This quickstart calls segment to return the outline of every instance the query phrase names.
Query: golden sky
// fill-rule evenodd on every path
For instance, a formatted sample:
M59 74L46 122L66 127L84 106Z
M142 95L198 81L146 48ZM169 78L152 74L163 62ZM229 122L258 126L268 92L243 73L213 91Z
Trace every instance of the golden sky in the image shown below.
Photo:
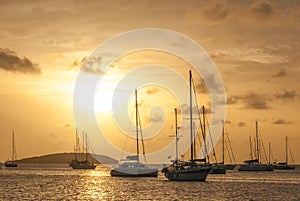
M11 1L0 0L0 121L0 162L10 158L11 132L15 130L18 157L23 157L60 152L69 152L73 150L74 142L73 95L74 86L81 63L97 46L114 35L134 29L149 28L158 28L169 29L186 35L203 47L214 61L224 82L227 98L226 125L237 160L241 162L249 158L249 146L248 137L255 132L255 121L258 120L265 145L271 140L274 158L280 161L284 160L284 137L288 136L295 162L300 163L300 114L300 86L298 82L300 75L300 4L298 0L252 1L188 1L174 0L168 1L138 0L126 1L122 0L80 1ZM147 51L139 53L134 53L117 61L110 73L106 85L107 95L122 75L121 66L130 67L134 64L144 64L158 62L162 65L173 65L175 70L181 64L186 70L190 67L179 59L165 53ZM144 97L156 93L165 98L171 96L161 92L162 89L144 89ZM96 111L104 114L107 108L97 105ZM208 106L207 91L199 93L205 96L203 104ZM162 122L161 116L153 116L152 122ZM171 118L172 111L166 111L167 117ZM147 119L149 115L145 114L143 118ZM110 98L103 100L109 103Z

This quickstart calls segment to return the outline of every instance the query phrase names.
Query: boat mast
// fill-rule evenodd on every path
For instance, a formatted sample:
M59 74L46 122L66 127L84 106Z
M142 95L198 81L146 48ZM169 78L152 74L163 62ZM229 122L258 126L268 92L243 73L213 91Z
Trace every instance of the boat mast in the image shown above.
M85 151L85 158L87 162L88 156L88 146L87 133L85 133L85 144L86 142Z
M252 146L253 148L252 143L251 136L249 136L250 152L250 158L253 159L253 155Z
M286 164L288 164L288 139L286 135Z
M207 151L206 140L206 130L205 119L206 121L205 116L205 108L203 104L202 108L203 112L202 116L203 114L203 137L205 149L205 155L207 155L208 163L209 161L209 159Z
M12 131L12 162L14 162L15 158L15 148L14 135L14 131Z
M138 133L138 108L137 93L137 89L135 89L135 98L136 114L136 145L137 161L139 165L139 148Z
M269 161L268 161L270 165L271 161L271 142L269 142Z
M178 129L177 120L177 109L176 108L174 109L175 113L175 132L176 146L176 157L175 160L177 164L178 161L178 132L177 127Z
M258 162L259 164L260 160L260 154L259 145L258 130L258 124L256 120L256 151Z
M190 91L190 135L191 151L191 161L195 160L194 159L193 152L194 152L193 147L193 131L192 116L192 73L190 69L189 73L189 77Z
M224 164L224 150L225 136L225 135L224 120L222 120L223 127L222 138L222 159L221 163Z
M76 126L76 131L75 135L76 133L75 138L75 151L74 149L75 153L75 159L77 162L78 158L78 129Z

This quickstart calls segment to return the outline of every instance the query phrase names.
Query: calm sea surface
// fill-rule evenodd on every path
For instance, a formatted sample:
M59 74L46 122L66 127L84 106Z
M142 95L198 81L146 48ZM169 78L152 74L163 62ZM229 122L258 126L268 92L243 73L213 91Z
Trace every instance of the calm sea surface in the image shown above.
M4 169L0 170L0 200L295 200L300 201L300 170L265 172L244 172L230 171L225 175L209 175L205 182L174 182L166 180L164 176L160 173L158 178L114 178L110 177L108 168L98 166L95 170L73 170L64 165L38 165L34 166L27 164L14 169Z

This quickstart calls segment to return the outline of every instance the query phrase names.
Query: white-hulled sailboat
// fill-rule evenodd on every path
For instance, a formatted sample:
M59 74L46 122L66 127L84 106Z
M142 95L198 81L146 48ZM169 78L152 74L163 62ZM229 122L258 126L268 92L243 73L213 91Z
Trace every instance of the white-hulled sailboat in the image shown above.
M210 170L210 166L206 163L206 158L200 159L198 159L194 158L194 151L195 147L193 146L194 142L193 137L193 132L192 111L192 74L190 70L189 72L190 90L190 145L191 157L189 161L182 161L178 160L178 154L177 143L178 139L177 132L178 127L177 126L177 113L175 109L175 117L176 124L175 128L176 132L176 158L171 165L162 169L162 173L170 180L179 181L205 181L208 174Z
M5 167L16 167L18 166L16 162L15 163L16 157L16 148L15 144L14 131L12 133L12 156L11 160L8 160L4 163Z
M141 130L141 127L139 123L139 114L137 96L137 90L135 90L135 108L136 128L136 155L131 156L127 156L126 160L121 160L118 168L111 169L110 175L114 177L157 177L158 175L158 170L157 168L153 168L147 167L148 166L140 161L139 146L139 126ZM142 144L144 147L143 143Z

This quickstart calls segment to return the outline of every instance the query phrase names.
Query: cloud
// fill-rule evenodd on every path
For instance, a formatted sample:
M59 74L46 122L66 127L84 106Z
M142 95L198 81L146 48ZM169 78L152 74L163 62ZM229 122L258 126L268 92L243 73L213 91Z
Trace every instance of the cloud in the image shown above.
M252 92L247 93L249 94L240 95L236 95L232 96L227 99L227 103L228 105L233 104L241 103L245 109L251 109L262 110L266 110L271 108L270 103L272 99L271 98L268 94L259 94Z
M225 19L228 14L228 9L223 5L219 4L215 4L215 5L209 8L204 9L204 14L205 18L211 21L218 21L224 19Z
M246 122L238 122L237 126L240 127L245 127L246 126Z
M288 124L293 124L293 122L291 121L287 121L283 119L278 119L274 121L273 124L281 125Z
M147 89L146 93L149 94L154 94L158 92L159 90L155 87L151 87L153 88Z
M281 100L295 100L299 95L296 91L292 90L289 91L284 89L284 91L282 93L278 92L275 93L274 96L276 99Z
M295 90L285 90L284 88L283 92L277 92L273 95L269 94L260 94L252 92L248 92L247 94L239 95L234 95L227 98L227 105L240 104L242 104L244 109L249 109L264 110L271 109L271 103L277 100L292 101L296 99L299 95Z
M155 114L151 114L150 121L150 122L157 123L164 121L163 120L162 116L158 113L153 113Z
M283 77L287 75L287 73L285 69L281 69L275 74L271 76L274 77Z
M17 72L35 74L41 74L41 69L40 69L38 64L34 63L33 63L27 58L26 57L22 58L18 57L16 53L13 51L7 48L3 49L4 48L0 48L0 68L7 71L13 72Z
M233 123L229 120L225 120L225 124L231 124Z
M189 105L185 104L182 104L178 110L178 114L186 114L184 115L190 114L190 109ZM193 114L198 114L198 111L200 111L201 113L202 108L200 108L198 109L197 106L193 106L192 110Z
M102 74L104 73L103 69L100 68L102 60L102 57L100 56L94 57L96 56L88 56L90 57L85 57L81 59L75 60L71 65L70 63L71 68L74 68L79 69L79 68L83 71L90 74ZM115 66L110 66L113 67Z
M273 4L271 4L267 2L263 2L259 3L255 3L251 5L253 6L250 7L250 13L252 14L257 18L261 19L268 18L274 13L274 9L272 5Z

